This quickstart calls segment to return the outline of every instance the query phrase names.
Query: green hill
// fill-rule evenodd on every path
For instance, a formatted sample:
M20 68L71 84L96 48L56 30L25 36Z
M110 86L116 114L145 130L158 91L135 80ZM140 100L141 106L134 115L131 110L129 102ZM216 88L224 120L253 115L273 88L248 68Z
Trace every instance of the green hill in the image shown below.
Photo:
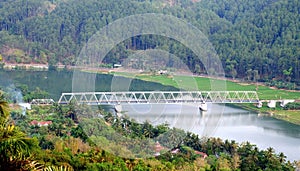
M83 1L75 0L1 0L0 5L0 52L6 62L19 63L43 63L52 65L58 63L74 65L76 58L84 44L94 33L106 25L116 20L133 14L154 13L160 13L173 15L197 27L208 37L220 57L227 76L240 78L253 81L260 80L265 81L276 79L288 82L293 81L298 83L299 77L300 39L299 24L300 2L296 0L268 0L264 1L254 0L220 0L216 1L206 0L112 0L87 0ZM206 73L205 69L192 51L179 42L165 37L154 35L135 36L122 42L107 55L103 62L110 64L121 62L136 50L155 49L165 50L179 57L187 64L191 71L198 73Z

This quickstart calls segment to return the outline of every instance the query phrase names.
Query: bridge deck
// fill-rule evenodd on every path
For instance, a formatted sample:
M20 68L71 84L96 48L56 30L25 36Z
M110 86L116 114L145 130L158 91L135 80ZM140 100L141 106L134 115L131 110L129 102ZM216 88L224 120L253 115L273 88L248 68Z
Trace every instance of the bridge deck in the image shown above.
M135 91L131 92L86 92L66 93L62 93L62 94L58 102L60 104L67 104L73 101L76 103L92 105L109 104L120 104L124 103L129 104L140 104L151 103L155 104L178 103L258 103L259 99L257 93L254 91L143 91Z

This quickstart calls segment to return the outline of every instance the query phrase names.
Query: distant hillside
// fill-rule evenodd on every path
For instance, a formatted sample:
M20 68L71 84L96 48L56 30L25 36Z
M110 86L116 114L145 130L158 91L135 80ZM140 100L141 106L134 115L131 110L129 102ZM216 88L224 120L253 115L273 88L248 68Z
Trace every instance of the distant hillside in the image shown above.
M291 79L298 80L299 76L300 42L300 2L295 0L287 1L269 0L261 2L260 1L244 0L225 0L215 3L209 2L204 4L208 8L212 9L219 17L224 18L232 23L232 27L225 32L220 32L211 38L219 54L223 59L225 64L234 63L234 68L239 75L243 72L245 77L247 72L257 70L261 78L266 79L277 78L281 78L288 81ZM230 74L231 67L229 67L226 73Z
M151 13L161 13L174 15L196 26L210 39L221 59L228 77L237 77L252 80L262 80L281 79L288 82L299 80L300 38L300 2L296 0L267 0L263 1L257 0L142 0L87 0L83 1L75 0L5 0L0 2L0 52L6 61L18 63L47 63L51 64L61 63L71 65L75 63L75 59L83 45L97 30L117 19L134 14ZM105 57L104 63L113 63L120 62L136 50L152 49L159 48L170 52L183 59L192 71L199 73L205 73L205 69L199 64L196 56L182 44L164 37L149 35L135 37L121 43Z

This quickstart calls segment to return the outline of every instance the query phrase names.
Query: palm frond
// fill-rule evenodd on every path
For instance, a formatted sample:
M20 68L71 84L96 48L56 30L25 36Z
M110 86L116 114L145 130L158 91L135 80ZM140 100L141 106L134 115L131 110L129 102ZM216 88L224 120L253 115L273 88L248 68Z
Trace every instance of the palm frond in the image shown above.
M19 159L25 158L29 156L30 156L32 150L36 143L34 139L26 137L26 135L13 125L6 125L5 127L1 126L0 127L0 161L2 162L6 161L7 162L13 161Z
M0 125L5 124L7 121L9 117L10 111L8 103L0 98Z
M58 166L49 166L43 169L43 171L74 171L74 169L72 168L73 167L67 164L64 165Z

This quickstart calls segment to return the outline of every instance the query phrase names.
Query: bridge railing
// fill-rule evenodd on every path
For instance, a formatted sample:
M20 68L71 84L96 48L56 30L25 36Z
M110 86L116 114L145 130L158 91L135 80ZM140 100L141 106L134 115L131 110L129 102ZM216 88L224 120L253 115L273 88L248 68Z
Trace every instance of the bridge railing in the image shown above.
M143 91L136 91L131 92L86 92L66 93L62 93L62 94L58 102L60 104L67 104L73 101L76 103L93 105L106 104L120 104L125 103L130 104L151 103L155 104L176 103L231 103L258 103L259 99L257 93L254 91Z

